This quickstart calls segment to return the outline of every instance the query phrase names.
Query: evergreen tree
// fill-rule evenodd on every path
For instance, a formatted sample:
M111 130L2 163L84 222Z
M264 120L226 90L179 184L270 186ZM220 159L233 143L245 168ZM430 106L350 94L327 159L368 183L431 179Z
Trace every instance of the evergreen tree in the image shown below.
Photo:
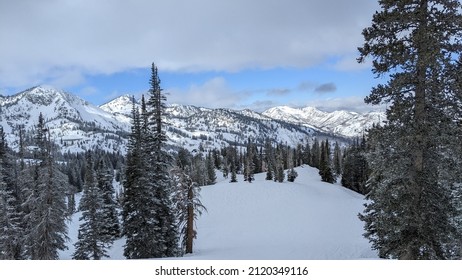
M115 199L115 196L113 184L114 177L113 173L113 169L109 167L107 162L102 158L98 162L96 169L96 174L97 184L100 192L103 198L103 203L101 213L104 219L103 230L104 234L111 236L114 240L120 236L120 229L118 217L117 212L117 203Z
M127 258L156 258L177 256L179 252L179 235L172 202L172 189L170 171L172 159L166 150L167 137L164 130L165 103L166 98L161 89L157 67L152 63L149 96L147 103L142 102L142 111L139 124L135 124L134 119L134 126L139 126L132 129L133 135L129 149L136 148L140 152L136 159L130 154L130 161L135 161L129 170L136 173L136 177L132 174L126 174L133 178L127 179L126 187L131 188L128 198L124 201L124 224L130 229L125 231L127 238L124 254ZM140 217L132 217L135 215Z
M67 226L65 222L67 211L67 207L65 199L66 194L69 188L67 177L56 167L51 149L51 143L46 134L48 130L45 126L44 119L40 113L35 135L35 142L37 146L36 157L38 163L22 171L20 180L24 183L23 188L25 200L23 206L26 211L24 218L26 226L24 238L27 256L32 259L37 260L51 260L58 259L58 251L67 248L65 244L67 240Z
M11 173L12 162L8 152L8 148L4 138L3 128L0 125L0 260L5 259L21 259L23 256L23 246L21 237L23 233L21 221L22 219L19 204L19 198L16 193L13 174Z
M132 126L127 148L127 161L125 180L123 183L124 189L124 198L122 203L123 209L122 213L123 223L123 233L127 240L124 249L124 256L130 259L135 258L147 258L151 257L150 248L145 248L146 244L149 244L145 236L145 232L150 230L148 222L154 224L148 218L153 214L146 205L150 204L149 193L145 186L143 177L144 173L144 152L142 140L142 135L146 133L142 126L142 122L140 113L133 103L132 114ZM144 97L142 100L142 108L145 108Z
M294 167L294 159L293 161L294 155L295 153L289 148L288 156L287 163L288 161L288 166L287 166L289 170L287 172L287 180L290 182L294 182L298 174L295 170Z
M303 164L306 164L312 166L312 161L311 163L312 158L311 154L311 150L308 140L304 148L303 153Z
M273 176L275 161L273 148L270 141L267 139L265 142L265 158L267 171L266 172L266 176L265 180L273 180L274 176Z
M234 161L232 161L230 168L231 172L231 176L230 183L234 183L237 182L237 178L236 169Z
M366 156L365 138L363 137L361 144L356 139L353 143L345 152L345 155L343 161L343 173L341 181L342 186L362 194L367 194L367 181L369 177L369 170L367 161Z
M256 167L255 161L256 157L255 148L256 148L253 144L249 138L249 140L247 144L247 152L245 156L244 180L250 183L254 180L254 175Z
M296 172L294 168L290 168L292 169L288 170L287 179L290 182L294 182L298 175L298 173Z
M317 138L315 138L311 150L311 166L315 168L320 168L320 164L321 150L319 142Z
M461 2L454 0L405 0L391 1L380 0L381 9L373 15L372 26L363 30L365 42L360 49L359 63L372 56L374 74L388 78L387 83L375 86L365 101L372 104L388 103L387 122L381 127L376 127L369 132L370 149L368 159L371 172L366 208L360 217L365 223L366 235L383 258L416 259L448 259L458 257L460 242L455 222L457 213L452 193L462 180L458 171L462 167L457 163L460 155L455 147L460 144L461 96L461 73L462 29Z
M342 155L340 147L338 142L336 142L334 147L333 166L335 175L338 176L342 175Z
M78 240L75 245L76 250L73 255L74 259L88 260L89 259L98 260L104 257L108 257L107 250L113 242L113 234L107 230L107 219L104 207L105 202L102 191L98 186L93 165L93 160L90 152L86 152L86 175L83 193L79 206L79 210L82 211L82 215L79 219L81 222L78 232Z
M207 176L206 185L212 185L216 183L216 176L214 160L210 151L207 157L206 156L206 160L205 164L207 169Z
M172 169L172 173L174 174L174 178L175 190L173 194L175 204L175 208L177 212L176 216L178 221L180 234L181 246L182 253L193 253L193 240L197 237L197 232L195 228L195 222L200 214L201 215L203 210L206 210L200 200L200 188L197 183L192 180L191 176L188 175L190 164L189 160L180 159L181 154L179 152L179 156L177 160L177 166ZM185 149L182 153L187 153Z
M230 168L231 176L230 183L234 183L237 182L237 151L235 147L228 147L228 155L230 163Z
M320 152L319 171L319 176L320 174L322 182L334 183L335 181L331 166L330 153L330 145L327 139L326 140L321 142Z
M275 152L277 153L274 173L274 181L276 182L283 183L285 178L284 167L283 152L281 147L278 147L277 151Z

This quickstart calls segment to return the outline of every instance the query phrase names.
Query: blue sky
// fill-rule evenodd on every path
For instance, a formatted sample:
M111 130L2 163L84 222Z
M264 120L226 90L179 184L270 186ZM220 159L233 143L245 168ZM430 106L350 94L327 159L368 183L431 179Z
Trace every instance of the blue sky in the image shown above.
M371 73L369 64L360 65L356 63L357 49L363 42L361 31L370 24L371 16L378 6L376 0L290 0L218 1L208 0L186 1L179 0L163 1L136 0L132 1L47 0L39 1L0 1L0 35L4 43L0 44L0 94L13 94L35 85L46 84L69 91L99 106L123 93L139 95L149 89L150 63L156 63L164 90L169 93L168 102L210 107L248 108L260 111L273 106L286 105L297 107L314 106L328 110L344 109L366 111L373 109L362 101L376 81Z

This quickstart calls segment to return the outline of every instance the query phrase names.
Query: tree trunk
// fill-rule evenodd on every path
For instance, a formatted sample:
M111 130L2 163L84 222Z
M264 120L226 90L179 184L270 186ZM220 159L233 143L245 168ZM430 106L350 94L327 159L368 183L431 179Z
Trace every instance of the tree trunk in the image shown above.
M412 154L413 163L410 174L412 182L410 186L414 199L413 209L411 209L412 218L415 219L415 223L419 228L425 221L420 221L420 207L422 194L425 182L425 174L424 165L425 159L424 155L427 144L426 133L426 94L426 73L428 65L426 40L428 7L428 0L421 0L420 4L419 15L418 37L416 46L417 52L416 77L414 105L414 143ZM416 259L418 253L411 241L401 259ZM414 229L409 229L409 234L418 234L420 230L418 227ZM413 238L413 236L409 236L406 238Z
M190 186L190 187L188 191L188 214L187 225L186 246L186 253L192 253L193 251L194 228L194 214L193 201L194 197L193 190L193 186Z

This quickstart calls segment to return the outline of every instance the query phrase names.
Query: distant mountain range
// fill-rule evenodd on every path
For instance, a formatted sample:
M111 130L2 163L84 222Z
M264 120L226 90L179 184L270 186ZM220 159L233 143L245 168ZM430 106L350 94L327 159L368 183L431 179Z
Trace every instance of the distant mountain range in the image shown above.
M211 109L187 105L170 104L167 109L166 129L171 147L185 147L191 150L202 148L218 148L228 145L242 144L249 139L262 143L267 139L292 145L309 141L316 137L326 137L345 142L348 137L358 136L374 123L379 123L385 119L385 114L377 112L362 114L353 112L339 111L328 113L310 107L297 109L284 106L272 108L260 113L249 110ZM126 146L131 124L131 113L133 106L139 108L139 103L127 94L98 107L72 94L51 87L39 86L24 91L13 96L0 96L0 123L4 129L8 143L13 149L18 149L20 127L29 138L41 112L44 117L52 138L63 152L81 152L88 149L98 148L122 153L126 153Z
M271 108L263 112L264 115L274 119L277 119L303 126L307 126L318 130L347 137L354 137L362 134L375 123L382 123L386 118L384 112L370 112L362 114L361 113L345 111L324 112L312 107L308 107L297 109L285 106Z

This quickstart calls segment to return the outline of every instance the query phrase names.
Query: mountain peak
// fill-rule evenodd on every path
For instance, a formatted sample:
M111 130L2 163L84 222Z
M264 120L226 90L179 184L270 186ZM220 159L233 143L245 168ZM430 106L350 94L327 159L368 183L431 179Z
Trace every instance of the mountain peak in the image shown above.
M134 103L136 108L140 106L138 100L135 99L133 95L129 94L125 94L123 95L118 97L98 107L101 109L109 113L114 114L117 116L121 115L122 116L126 117L130 117L132 113L133 105Z

